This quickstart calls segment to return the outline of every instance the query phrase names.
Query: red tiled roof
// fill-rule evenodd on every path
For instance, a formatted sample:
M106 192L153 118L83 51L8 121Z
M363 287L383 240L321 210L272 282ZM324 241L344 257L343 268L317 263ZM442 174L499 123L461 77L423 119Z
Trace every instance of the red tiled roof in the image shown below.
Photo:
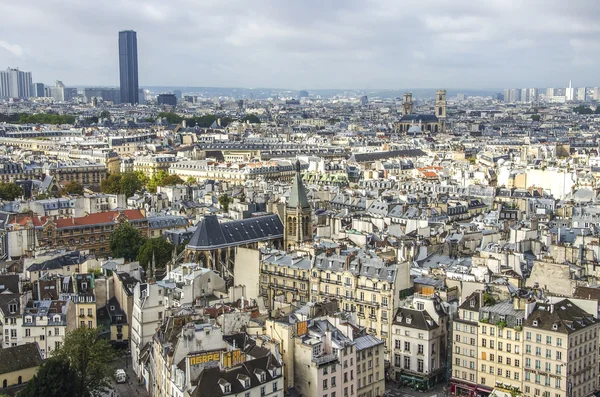
M432 178L436 178L438 175L434 172L425 171L423 172L422 172L425 177Z
M60 228L76 226L80 226L100 224L113 223L118 218L120 211L105 211L107 212L95 213L82 217L62 219L58 219L54 221L57 227ZM124 210L123 213L126 218L131 221L146 218L140 210Z
M11 223L13 224L17 224L21 226L26 226L28 221L30 219L35 227L44 225L49 217L41 217L33 216L35 217L27 216L23 216L21 217L17 217L14 222Z

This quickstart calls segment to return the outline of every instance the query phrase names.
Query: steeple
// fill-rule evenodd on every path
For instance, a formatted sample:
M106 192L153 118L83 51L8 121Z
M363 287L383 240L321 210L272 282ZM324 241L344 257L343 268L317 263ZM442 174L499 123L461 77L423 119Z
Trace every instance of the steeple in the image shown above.
M153 250L152 256L151 267L150 272L151 270L150 278L152 281L152 283L156 282L156 271L155 262L156 264L155 257L155 253Z
M302 181L302 177L300 171L300 162L301 161L297 160L295 165L296 173L294 178L290 196L287 205L288 208L297 208L310 209L310 205L308 200L306 191Z

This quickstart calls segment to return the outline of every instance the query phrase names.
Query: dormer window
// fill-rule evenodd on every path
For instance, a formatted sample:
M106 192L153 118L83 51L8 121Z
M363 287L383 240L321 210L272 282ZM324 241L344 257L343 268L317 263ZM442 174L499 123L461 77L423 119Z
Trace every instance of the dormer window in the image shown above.
M250 388L251 384L250 377L247 376L243 374L239 374L237 377L237 378L245 389L246 389Z
M31 316L27 316L26 318L25 316L25 322L28 323L32 323L32 318Z
M54 322L59 322L61 321L61 317L59 315L55 315L53 319Z
M476 300L472 299L470 301L470 307L473 308L475 307L475 301Z
M558 328L558 324L554 323L552 326L552 328L553 330L557 330Z
M220 388L221 386L222 391L224 394L228 394L231 393L231 384L226 380L222 378L218 381Z
M256 369L254 373L255 373L256 376L260 383L264 383L266 380L266 375L265 371L260 369Z
M9 311L12 315L13 314L17 312L18 305L15 303L9 303Z
M538 320L533 320L533 326L537 327L538 325Z
M82 285L82 290L84 290L84 292L87 288L87 284L86 282L82 282L81 287Z

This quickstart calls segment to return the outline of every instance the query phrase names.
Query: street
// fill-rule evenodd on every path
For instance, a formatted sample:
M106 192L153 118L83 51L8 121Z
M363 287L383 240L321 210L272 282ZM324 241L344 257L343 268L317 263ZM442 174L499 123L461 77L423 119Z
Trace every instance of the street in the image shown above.
M436 396L439 397L444 397L446 386L443 384L438 385L435 387L427 391L417 391L407 387L396 387L395 382L386 382L386 395L392 397L432 397Z
M104 397L119 397L140 396L145 397L149 396L143 385L138 385L135 375L130 364L130 355L125 357L119 357L114 360L113 365L114 369L124 369L127 375L127 382L118 384L113 380L113 390L103 396Z

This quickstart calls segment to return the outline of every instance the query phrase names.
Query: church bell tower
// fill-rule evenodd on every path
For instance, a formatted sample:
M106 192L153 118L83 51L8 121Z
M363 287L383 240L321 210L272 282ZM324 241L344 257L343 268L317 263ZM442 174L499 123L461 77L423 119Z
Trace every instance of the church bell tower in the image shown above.
M285 248L290 249L299 244L312 241L313 237L312 224L312 212L310 204L308 200L306 190L303 184L300 169L300 163L297 159L295 166L296 172L294 178L290 196L286 206L285 215Z

